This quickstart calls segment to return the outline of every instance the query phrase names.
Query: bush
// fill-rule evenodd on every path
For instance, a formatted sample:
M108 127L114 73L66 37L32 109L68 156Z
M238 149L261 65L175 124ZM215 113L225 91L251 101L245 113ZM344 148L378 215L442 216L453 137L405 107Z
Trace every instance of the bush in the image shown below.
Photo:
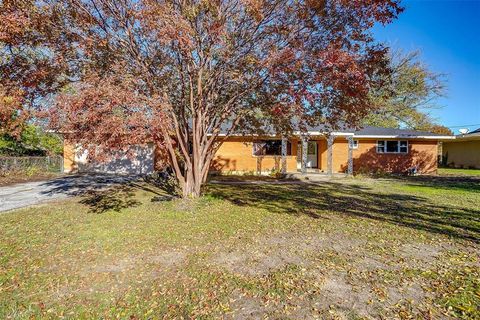
M355 176L360 176L372 177L376 178L387 177L391 175L392 174L387 172L381 168L374 168L374 169L367 167L362 166L355 171Z
M272 168L269 175L270 176L277 179L280 179L284 177L284 175L280 170L273 168Z
M40 172L41 172L40 168L33 166L28 167L25 171L25 174L29 177L31 177L36 175Z
M63 141L57 134L44 132L43 130L33 125L28 125L23 132L18 140L7 134L0 136L0 155L13 156L35 156L58 155L63 154Z

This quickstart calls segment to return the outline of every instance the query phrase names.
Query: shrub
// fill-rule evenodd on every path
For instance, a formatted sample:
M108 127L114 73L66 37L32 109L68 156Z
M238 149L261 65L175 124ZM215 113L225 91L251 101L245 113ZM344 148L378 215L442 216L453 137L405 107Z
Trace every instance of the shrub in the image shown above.
M280 170L273 168L272 168L269 175L270 176L277 179L280 179L284 177L284 175Z
M33 166L29 166L31 167L26 168L25 173L26 176L31 177L38 174L40 172L41 172L40 168Z

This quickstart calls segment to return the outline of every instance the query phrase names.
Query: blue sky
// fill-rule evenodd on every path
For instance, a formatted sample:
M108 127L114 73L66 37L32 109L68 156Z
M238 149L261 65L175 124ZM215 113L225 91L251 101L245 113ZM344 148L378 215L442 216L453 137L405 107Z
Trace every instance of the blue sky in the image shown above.
M439 99L437 103L443 107L432 112L433 116L437 118L438 122L449 127L455 126L454 132L458 134L458 126L467 127L471 130L475 128L480 128L480 0L467 1L463 0L449 0L438 1L416 0L407 0L402 3L406 10L394 22L386 26L375 26L374 31L375 38L386 43L393 48L399 48L406 52L416 50L420 50L422 61L427 64L432 71L446 74L447 80L447 97Z

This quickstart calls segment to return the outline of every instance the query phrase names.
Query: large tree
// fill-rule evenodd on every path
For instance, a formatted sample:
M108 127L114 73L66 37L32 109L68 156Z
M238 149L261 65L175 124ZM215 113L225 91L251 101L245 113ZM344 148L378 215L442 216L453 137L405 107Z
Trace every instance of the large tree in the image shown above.
M42 6L39 2L18 0L0 0L0 135L13 139L20 139L24 129L28 127L28 123L32 118L33 111L42 104L44 98L53 93L67 83L68 67L66 60L62 58L67 52L69 39L62 38L62 19L47 6Z
M436 123L436 120L429 114L433 110L439 108L438 99L445 95L446 88L445 81L445 75L431 71L428 66L421 61L419 51L414 51L406 54L401 51L392 51L389 55L389 64L391 72L380 75L385 78L380 82L381 86L372 88L371 92L372 96L372 102L377 106L363 121L364 125L399 128L404 127L412 129L430 131L445 134L452 134L449 129Z
M165 148L184 196L199 196L216 150L228 134L261 127L268 123L283 133L291 132L293 123L299 128L322 121L334 127L340 122L345 125L356 125L372 108L369 93L381 73L389 71L385 61L386 49L374 42L369 30L376 23L388 23L402 11L397 0L119 0L79 0L49 1L31 1L37 7L59 20L55 27L59 35L58 40L48 38L43 44L51 56L67 62L70 85L64 88L50 112L51 124L62 132L70 133L84 146L90 146L90 156L99 155L101 150L129 150L129 146L154 141Z

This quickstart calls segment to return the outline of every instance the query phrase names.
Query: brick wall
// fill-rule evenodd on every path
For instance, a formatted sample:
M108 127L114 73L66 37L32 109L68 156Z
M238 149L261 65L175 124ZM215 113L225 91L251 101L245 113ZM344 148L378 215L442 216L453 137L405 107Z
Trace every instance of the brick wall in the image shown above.
M222 144L215 156L212 165L212 170L224 172L233 171L250 171L255 172L259 171L264 172L271 171L272 169L281 170L281 156L265 156L259 157L253 155L253 138L239 137L232 137ZM291 142L291 155L287 157L287 171L292 172L296 171L297 165L297 146L298 140L294 139L289 141Z
M409 140L409 154L377 154L376 149L376 139L360 139L358 149L353 150L354 166L354 172L369 171L404 172L414 166L418 166L421 173L434 173L437 169L437 153L438 143L434 140ZM219 149L212 163L212 170L225 172L233 171L267 172L273 169L281 170L281 156L267 156L261 157L253 156L253 138L239 137L231 137ZM345 137L336 137L333 146L333 172L346 172L348 160L348 144ZM327 172L327 141L321 137L316 137L318 148L318 169ZM65 140L64 151L64 167L66 173L75 170L74 155L74 145ZM290 139L292 155L287 156L287 172L297 172L297 149L298 139ZM156 169L161 169L165 164L163 158L167 155L156 150L155 155Z
M421 173L434 173L437 169L437 153L438 143L434 140L409 140L409 152L405 154L380 154L376 152L376 139L360 139L358 149L353 150L354 166L354 172L367 171L378 171L402 173L416 165ZM268 171L274 168L280 168L281 157L266 156L260 158L252 155L252 139L246 138L231 138L222 145L215 158L214 167L216 171L252 171L256 172L259 167L263 171ZM332 147L333 159L333 172L346 172L348 164L348 142L345 137L337 137ZM327 172L327 143L325 139L318 138L317 142L318 148L318 169ZM297 146L298 140L292 140L292 156L287 156L287 170L294 173L297 169Z
M408 153L404 154L384 153L377 153L376 148L377 139L359 139L358 149L353 150L354 168L354 172L358 173L363 171L367 172L378 171L398 173L404 173L410 168L417 166L420 173L435 173L437 169L437 162L438 142L435 140L408 140ZM334 162L334 170L342 172L346 171L348 158L348 143L341 141L335 141L335 145L343 146L333 149L338 151L333 154ZM379 139L382 140L399 140L397 139Z
M65 173L69 173L75 171L77 168L75 164L75 145L66 139L64 139L64 152L63 157L64 165L64 171Z

